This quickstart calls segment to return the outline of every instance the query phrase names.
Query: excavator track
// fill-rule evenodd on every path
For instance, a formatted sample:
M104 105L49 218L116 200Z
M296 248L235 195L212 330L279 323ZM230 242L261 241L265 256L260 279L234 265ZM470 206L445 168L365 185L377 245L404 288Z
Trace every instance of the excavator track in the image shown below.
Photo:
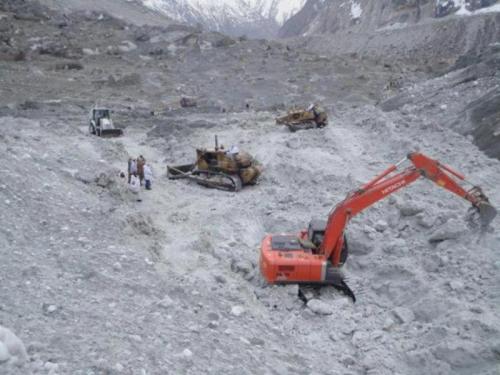
M353 302L356 302L356 298L353 291L350 288L345 281L344 275L338 268L334 267L328 267L326 271L325 283L332 286L338 290L342 292L353 300Z
M309 301L308 295L311 294L317 297L320 293L321 288L323 288L327 286L331 286L338 290L348 297L352 299L353 303L357 302L356 301L356 297L354 293L343 279L337 282L333 283L319 284L300 284L298 292L298 298L305 303Z

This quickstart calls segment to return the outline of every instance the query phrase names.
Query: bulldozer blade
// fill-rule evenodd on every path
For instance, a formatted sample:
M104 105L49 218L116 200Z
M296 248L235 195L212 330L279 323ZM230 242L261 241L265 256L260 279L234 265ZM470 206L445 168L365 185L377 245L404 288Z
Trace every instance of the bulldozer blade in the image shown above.
M482 227L486 227L493 221L497 214L497 210L488 202L481 202L478 206L479 214Z

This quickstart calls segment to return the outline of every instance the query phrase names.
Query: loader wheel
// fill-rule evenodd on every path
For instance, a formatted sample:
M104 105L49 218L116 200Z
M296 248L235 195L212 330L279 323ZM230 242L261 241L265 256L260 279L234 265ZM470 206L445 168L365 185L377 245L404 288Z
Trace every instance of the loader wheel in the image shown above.
M93 135L95 135L95 131L93 127L91 126L93 125L89 125L89 133Z

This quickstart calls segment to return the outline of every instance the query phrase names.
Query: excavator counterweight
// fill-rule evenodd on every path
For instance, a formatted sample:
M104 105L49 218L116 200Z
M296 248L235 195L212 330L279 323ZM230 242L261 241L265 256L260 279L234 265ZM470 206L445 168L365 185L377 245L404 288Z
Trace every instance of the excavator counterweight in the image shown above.
M424 177L434 182L439 186L463 198L471 203L473 208L479 212L483 226L488 226L498 213L481 189L477 185L468 190L461 186L467 182L464 176L447 166L420 153L410 153L405 159L389 168L362 187L349 193L345 199L334 207L330 213L327 221L321 225L316 221L311 222L308 229L295 234L268 235L262 240L260 258L260 271L268 283L288 283L332 285L354 298L354 294L344 282L341 267L347 259L347 243L344 231L351 218L382 199L419 179ZM401 165L408 160L413 164L398 173L395 173Z

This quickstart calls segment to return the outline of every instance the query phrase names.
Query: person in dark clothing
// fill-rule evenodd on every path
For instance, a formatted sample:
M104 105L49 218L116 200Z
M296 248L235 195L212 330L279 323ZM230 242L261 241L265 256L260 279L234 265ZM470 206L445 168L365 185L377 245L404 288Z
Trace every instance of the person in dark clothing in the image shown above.
M140 180L141 187L144 179L144 166L146 161L142 155L141 154L137 160L137 173Z

